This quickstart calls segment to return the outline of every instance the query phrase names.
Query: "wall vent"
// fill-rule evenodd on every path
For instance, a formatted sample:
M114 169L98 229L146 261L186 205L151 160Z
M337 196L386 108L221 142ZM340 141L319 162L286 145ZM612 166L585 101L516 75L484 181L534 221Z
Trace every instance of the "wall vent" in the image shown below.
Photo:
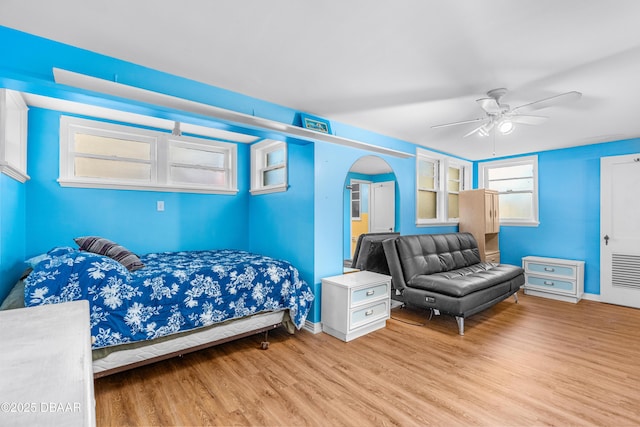
M619 287L631 287L640 289L640 255L620 254L613 254L612 256L612 285Z

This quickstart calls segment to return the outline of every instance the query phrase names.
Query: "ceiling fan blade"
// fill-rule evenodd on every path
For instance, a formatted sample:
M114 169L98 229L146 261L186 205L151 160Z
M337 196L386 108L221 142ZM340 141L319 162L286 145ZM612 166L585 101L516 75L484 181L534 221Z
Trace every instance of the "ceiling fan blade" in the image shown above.
M549 118L544 116L524 115L520 115L516 114L518 115L513 115L508 118L514 123L529 125L538 125L544 123Z
M502 112L501 108L496 99L492 98L481 98L476 101L483 110L489 114L498 114Z
M464 124L473 123L486 120L486 118L479 118L475 119L467 120L437 125L431 126L432 129L440 128L444 127L453 126Z
M582 93L575 91L571 91L558 95L547 98L517 107L512 110L513 113L525 112L537 110L550 107L559 104L578 100L582 95Z
M487 136L494 126L494 121L491 121L491 122L483 124L483 125L476 128L464 135L463 137L467 137L472 135L475 133L479 133L484 136Z

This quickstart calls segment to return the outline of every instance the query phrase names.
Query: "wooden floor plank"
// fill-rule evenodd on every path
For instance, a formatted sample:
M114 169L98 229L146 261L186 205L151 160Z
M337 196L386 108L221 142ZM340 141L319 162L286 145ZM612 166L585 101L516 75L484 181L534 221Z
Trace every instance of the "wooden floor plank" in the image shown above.
M279 329L270 334L271 347L267 352L259 349L262 336L250 337L184 356L99 379L95 383L97 426L212 425L396 426L529 425L631 426L640 424L640 310L587 301L573 304L520 294L519 305L510 299L466 320L465 336L458 336L455 320L449 316L436 316L429 321L426 311L395 309L385 328L347 343L327 335L298 331L294 337Z

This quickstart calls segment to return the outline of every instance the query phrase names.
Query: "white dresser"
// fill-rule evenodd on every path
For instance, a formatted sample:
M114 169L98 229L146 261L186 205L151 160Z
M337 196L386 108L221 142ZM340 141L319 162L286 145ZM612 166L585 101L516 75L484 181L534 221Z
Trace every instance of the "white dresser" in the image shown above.
M374 331L385 327L386 321L390 316L390 305L391 277L368 271L361 271L352 273L330 277L322 279L321 318L323 331L344 341L349 341Z
M85 300L10 310L0 312L0 342L2 346L0 354L0 426L95 426L95 402L94 397L89 310L89 303Z
M576 303L581 299L584 293L584 261L537 257L533 256L528 256L523 258L523 267L525 271L525 279L524 292L528 295L540 296L564 301Z

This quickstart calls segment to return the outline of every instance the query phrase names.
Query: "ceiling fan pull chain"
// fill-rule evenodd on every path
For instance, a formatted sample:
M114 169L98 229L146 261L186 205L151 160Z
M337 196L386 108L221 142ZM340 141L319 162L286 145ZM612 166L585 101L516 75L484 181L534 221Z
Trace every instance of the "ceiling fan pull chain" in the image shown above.
M496 155L496 135L495 126L493 129L493 151L492 156L495 157Z

